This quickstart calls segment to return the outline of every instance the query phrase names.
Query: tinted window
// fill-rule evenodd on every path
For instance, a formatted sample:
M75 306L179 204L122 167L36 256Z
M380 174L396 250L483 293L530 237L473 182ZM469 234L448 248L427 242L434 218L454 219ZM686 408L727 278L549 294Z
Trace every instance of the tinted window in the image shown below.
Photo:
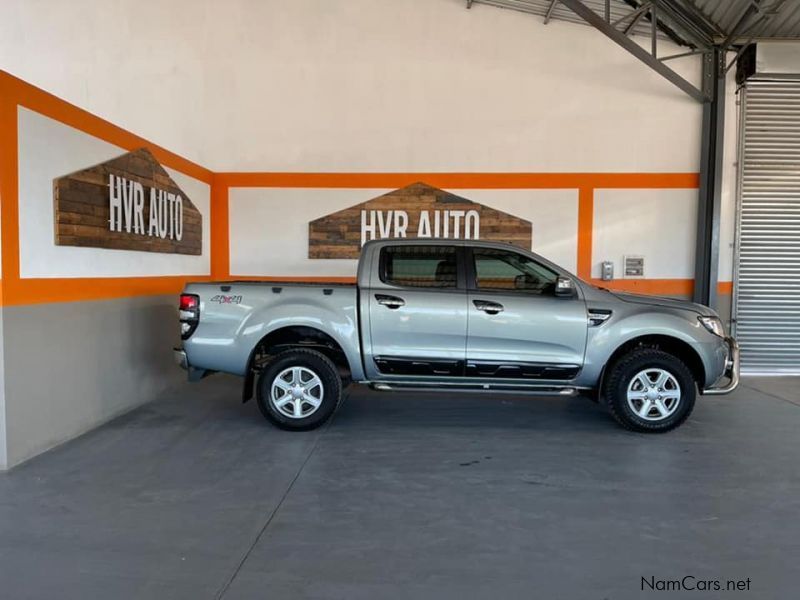
M454 247L442 246L409 246L386 247L382 251L382 280L386 283L407 287L442 288L455 288L457 284L456 252Z
M476 274L476 284L479 289L511 290L524 291L532 293L553 293L557 277L556 273L531 259L512 251L477 248L473 250Z

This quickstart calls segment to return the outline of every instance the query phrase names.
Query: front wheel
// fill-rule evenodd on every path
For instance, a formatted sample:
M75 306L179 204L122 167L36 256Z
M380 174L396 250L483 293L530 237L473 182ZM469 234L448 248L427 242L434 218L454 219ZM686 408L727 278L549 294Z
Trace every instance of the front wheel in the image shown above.
M272 360L259 377L257 389L257 402L262 415L272 423L280 428L290 430L307 430L319 427L329 419L338 405L342 394L342 383L337 368L328 357L317 351L306 349L296 349L281 353Z
M640 432L666 432L679 426L688 418L694 407L696 396L696 386L691 371L679 358L658 349L641 349L627 354L610 366L603 383L602 391L612 416L625 428Z

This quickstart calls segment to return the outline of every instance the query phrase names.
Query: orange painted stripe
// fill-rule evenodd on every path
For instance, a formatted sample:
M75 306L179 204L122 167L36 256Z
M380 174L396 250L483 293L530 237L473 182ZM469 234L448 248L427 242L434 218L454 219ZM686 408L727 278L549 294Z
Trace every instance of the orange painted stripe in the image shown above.
M17 107L7 89L8 82L0 71L0 223L2 242L2 275L6 285L4 287L7 293L10 284L19 278L19 239L18 216L18 148L17 125Z
M591 277L593 241L594 188L581 188L579 191L577 237L577 275L583 279L588 279Z
M65 302L99 300L148 295L179 294L187 282L201 282L219 278L204 276L161 276L163 277L24 279L17 282L11 302L4 294L6 280L0 280L0 297L4 298L4 305L22 305L53 302ZM693 279L652 279L603 281L592 278L591 283L610 289L653 295L692 295ZM232 281L262 281L267 282L280 281L300 283L338 283L351 284L356 282L356 277L312 276L264 276L232 275L218 279ZM731 294L732 282L718 282L719 294Z
M212 171L129 132L107 121L69 103L43 90L25 82L3 71L0 71L0 92L15 103L81 131L127 150L132 150L146 146L161 164L179 171L189 176L209 184L212 180Z
M200 275L123 278L94 278L24 279L17 282L11 301L5 295L7 280L0 280L0 294L4 299L4 305L22 305L53 302L65 302L99 300L150 295L179 294L187 282L200 282L218 279ZM621 279L610 281L592 279L591 283L613 290L655 295L692 295L694 283L692 279ZM262 281L267 282L280 281L300 283L340 283L351 284L356 282L356 277L312 276L266 276L232 275L221 279L229 281ZM719 294L731 294L732 282L718 282Z
M610 281L604 281L597 279L591 279L593 284L613 290L625 291L637 293L657 295L692 295L694 290L694 279L618 279ZM719 281L717 287L719 295L731 295L733 285L731 281Z
M210 210L210 242L211 246L210 253L210 266L211 276L216 279L225 279L229 277L230 269L230 241L229 218L229 188L215 176L211 187Z
M261 276L239 275L232 275L227 279L230 281L252 281L256 282L260 281L269 282L277 281L297 283L343 283L347 284L356 283L357 277L325 276Z
M209 276L157 276L155 277L38 279L24 279L16 281L12 286L6 279L5 292L13 291L4 295L5 306L63 302L87 301L166 294L179 294L187 282L208 280Z
M692 295L694 284L694 279L620 279L609 281L604 281L597 279L588 279L591 283L608 289L653 295ZM322 282L339 283L353 283L357 281L356 277L292 276L270 276L230 275L230 280L271 282L272 281L281 281L301 283L318 283ZM718 286L719 292L724 294L726 289L731 290L732 282L719 282Z
M461 189L537 189L584 188L692 189L699 187L699 175L695 173L265 173L245 173L230 172L216 174L217 180L230 187L341 188L397 188L421 181L440 188Z
M592 279L590 283L612 290L657 295L692 295L694 287L694 279L617 279L609 281L605 281L598 279Z

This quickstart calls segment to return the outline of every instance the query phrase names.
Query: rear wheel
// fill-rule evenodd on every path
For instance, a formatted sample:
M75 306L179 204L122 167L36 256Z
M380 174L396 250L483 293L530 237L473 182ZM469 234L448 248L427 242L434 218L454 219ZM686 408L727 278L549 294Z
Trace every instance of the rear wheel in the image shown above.
M666 432L682 424L692 412L696 397L696 385L690 369L677 357L658 349L640 349L623 356L609 367L602 388L602 393L613 417L625 428L640 432Z
M284 352L276 356L263 371L259 377L257 389L257 403L264 417L280 428L290 430L307 430L317 428L328 420L335 410L341 398L342 384L337 368L329 358L317 351L305 349L297 349Z

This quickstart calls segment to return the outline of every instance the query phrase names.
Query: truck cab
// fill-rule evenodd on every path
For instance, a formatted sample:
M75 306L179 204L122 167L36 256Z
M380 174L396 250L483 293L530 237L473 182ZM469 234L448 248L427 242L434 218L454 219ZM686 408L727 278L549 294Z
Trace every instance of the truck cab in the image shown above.
M494 244L443 240L430 242L372 243L365 248L361 264L372 266L361 274L370 280L359 286L366 376L372 380L454 379L453 383L486 385L493 381L508 385L553 382L557 384L574 381L583 365L587 339L586 305L582 291L573 285L569 274L542 259L537 260L520 252L517 247Z

